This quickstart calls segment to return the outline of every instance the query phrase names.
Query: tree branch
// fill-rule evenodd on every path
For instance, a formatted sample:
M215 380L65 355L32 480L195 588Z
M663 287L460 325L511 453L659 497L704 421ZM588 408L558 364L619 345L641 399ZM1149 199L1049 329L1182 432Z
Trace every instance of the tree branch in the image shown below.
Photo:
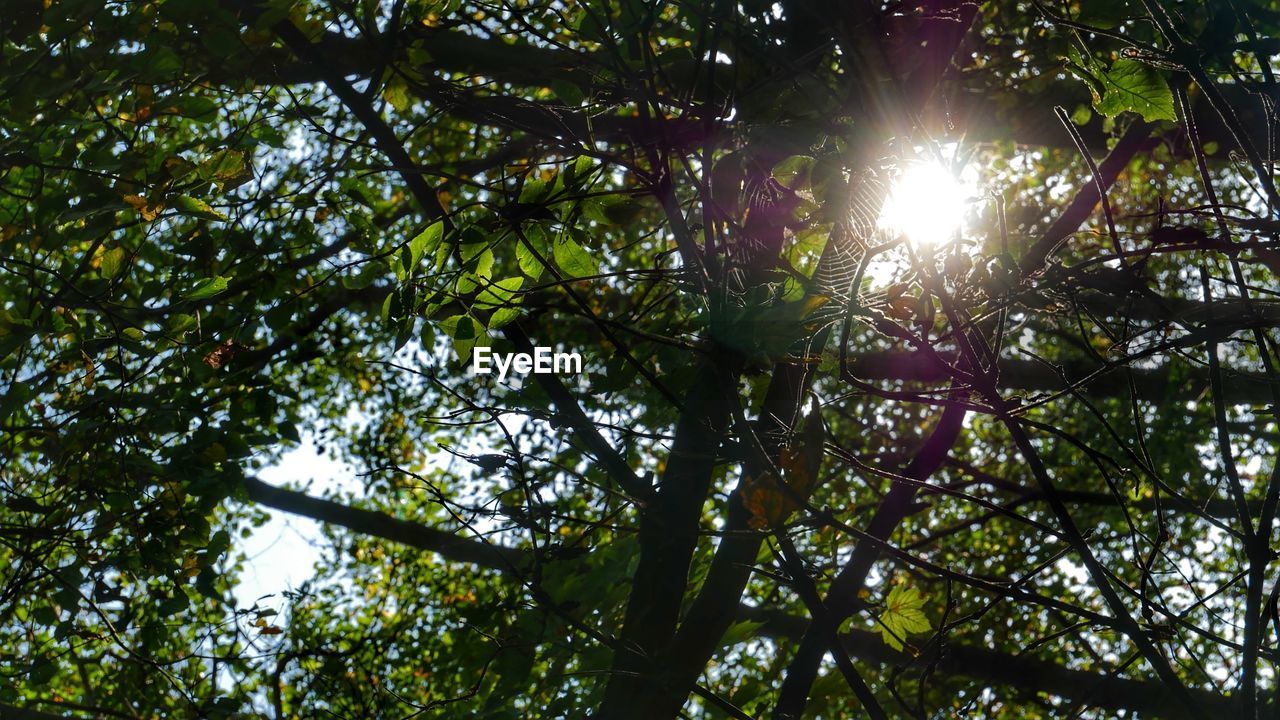
M247 499L264 506L341 527L372 537L378 537L418 549L433 552L448 560L474 564L482 567L506 572L527 566L531 558L526 551L461 537L451 532L436 529L400 519L383 512L362 509L269 484L257 478L249 477L243 481Z
M879 633L853 629L842 636L844 646L850 655L864 661L895 667L932 667L935 672L950 677L968 677L979 681L983 687L1020 689L1031 693L1061 697L1087 707L1113 711L1125 710L1151 717L1181 717L1185 710L1162 683L1063 667L1055 663L1029 657L1006 654L984 647L948 642L944 644L932 643L917 657L890 648L882 640ZM803 634L808 623L806 618L744 606L737 618L765 622L758 631L761 635L779 638L795 639ZM1208 691L1193 689L1189 691L1200 705L1218 717L1230 716L1235 708L1233 699Z
M1081 187L1072 200L1045 232L1025 253L1018 263L1023 275L1029 275L1040 269L1048 257L1073 233L1087 220L1101 200L1100 189L1110 188L1121 172L1139 152L1152 144L1149 139L1152 127L1144 122L1134 122L1099 166L1099 176Z
M917 658L887 647L877 633L854 629L841 637L851 657L878 664L902 667L913 664L923 667L936 663L935 670L948 676L975 678L989 687L1006 687L1057 696L1099 709L1125 710L1157 716L1177 715L1179 708L1162 684L1067 668L1048 661L1012 656L983 647L948 642L944 649L933 643ZM385 513L361 509L268 484L253 477L245 480L247 499L272 508L436 554L445 559L509 573L524 567L532 558L519 549L477 541L396 518ZM765 622L757 632L763 637L798 639L803 635L809 619L740 604L728 613L731 619ZM1225 715L1233 707L1231 698L1192 688L1191 692L1207 711ZM52 716L28 710L0 706L0 719L9 717L5 712L27 712L13 717L43 718Z

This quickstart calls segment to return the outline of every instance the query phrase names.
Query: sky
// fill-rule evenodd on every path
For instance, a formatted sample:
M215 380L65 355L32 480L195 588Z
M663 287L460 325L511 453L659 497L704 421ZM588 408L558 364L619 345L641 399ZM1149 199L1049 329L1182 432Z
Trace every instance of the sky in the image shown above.
M315 563L321 558L322 540L319 523L303 517L263 507L272 517L248 538L238 540L239 548L246 556L245 568L235 592L240 607L251 607L265 596L273 596L261 604L278 607L282 591L293 589L313 576ZM257 477L273 485L307 489L310 494L321 495L341 487L354 476L352 469L345 464L323 455L310 435L304 435L302 444L283 455L279 463L261 470Z

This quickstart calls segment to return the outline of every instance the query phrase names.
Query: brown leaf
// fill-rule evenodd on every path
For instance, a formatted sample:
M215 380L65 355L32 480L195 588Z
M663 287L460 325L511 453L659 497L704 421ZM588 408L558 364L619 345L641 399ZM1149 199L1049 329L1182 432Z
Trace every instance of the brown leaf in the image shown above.
M82 351L82 356L84 361L85 373L81 378L81 384L87 389L93 385L96 374L96 365L92 359Z
M775 515L781 499L777 489L768 487L765 483L772 483L771 478L758 481L745 476L742 501L751 516L748 522L749 527L756 530L766 529L770 524L771 516Z
M228 339L222 343L203 357L203 362L210 367L216 370L220 369L233 359L239 350L239 346L232 340Z
M761 530L784 521L810 497L817 484L825 439L825 426L816 403L806 421L798 442L782 449L778 458L785 480L785 488L773 473L767 471L759 478L744 476L742 502L751 515L748 524L752 529Z
M910 321L916 314L917 299L912 296L905 296L892 299L888 302L887 313L890 316L900 321Z

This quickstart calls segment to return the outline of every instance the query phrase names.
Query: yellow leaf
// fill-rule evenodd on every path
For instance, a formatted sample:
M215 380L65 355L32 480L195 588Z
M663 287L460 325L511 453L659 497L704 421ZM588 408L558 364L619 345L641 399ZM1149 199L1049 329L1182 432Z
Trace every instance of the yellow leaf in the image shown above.
M122 197L125 202L139 212L146 221L150 221L156 218L164 207L163 203L150 204L147 199L137 195L127 194Z
M931 631L931 626L923 611L924 599L918 589L897 585L890 592L886 600L886 607L879 617L883 641L894 649L903 650L905 639L911 635Z

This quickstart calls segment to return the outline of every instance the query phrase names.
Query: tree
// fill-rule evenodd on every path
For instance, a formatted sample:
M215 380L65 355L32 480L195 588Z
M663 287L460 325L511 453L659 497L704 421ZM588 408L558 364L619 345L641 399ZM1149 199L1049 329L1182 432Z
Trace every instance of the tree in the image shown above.
M4 10L0 72L0 568L0 713L5 717L932 717L1266 717L1276 710L1279 617L1272 569L1278 501L1277 240L1273 55L1280 8L1263 0L721 2L158 0L140 3L15 0ZM268 508L325 522L329 544L314 581L279 601L239 607L231 593L246 562L236 540L261 523ZM942 198L903 181L914 168L944 168L973 181L965 223L933 246L882 220L886 201L918 219L939 215ZM306 434L357 469L349 492L324 497L257 477ZM509 354L544 347L582 355L583 374L475 374L474 348Z

